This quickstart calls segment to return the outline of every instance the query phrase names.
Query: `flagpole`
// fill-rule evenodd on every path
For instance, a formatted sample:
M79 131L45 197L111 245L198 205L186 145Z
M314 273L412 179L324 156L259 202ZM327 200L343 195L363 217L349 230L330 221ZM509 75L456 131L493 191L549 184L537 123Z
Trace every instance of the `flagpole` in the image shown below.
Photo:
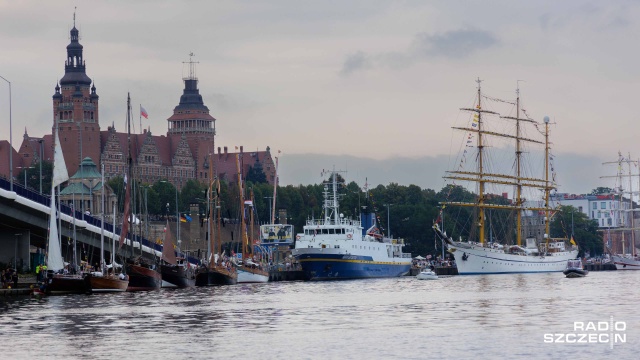
M139 105L140 107L139 116L140 130L140 134L142 134L141 120L142 108L140 103Z

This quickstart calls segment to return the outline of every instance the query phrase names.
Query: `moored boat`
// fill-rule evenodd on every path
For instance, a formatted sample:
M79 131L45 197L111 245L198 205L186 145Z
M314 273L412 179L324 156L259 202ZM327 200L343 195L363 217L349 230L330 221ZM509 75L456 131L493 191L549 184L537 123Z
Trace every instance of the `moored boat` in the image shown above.
M49 295L69 294L73 293L78 294L87 292L87 289L84 275L80 274L64 274L48 272L46 280L47 283L45 289L45 293Z
M438 279L438 275L432 270L434 269L428 269L424 268L416 277L416 279L421 280L434 280Z
M175 254L173 238L167 220L165 238L163 242L162 256L160 270L162 277L162 287L172 287L183 288L195 286L195 273L194 269L186 259L181 257L179 259Z
M84 277L87 285L88 292L95 293L123 292L127 291L129 280L127 276L123 274L115 275L110 273L105 275L101 272L93 272Z
M325 186L324 197L324 218L308 220L301 233L296 236L295 248L292 253L300 264L308 279L313 280L360 279L366 278L397 277L405 275L410 271L411 261L411 254L402 252L403 241L383 237L378 231L374 223L365 233L360 220L346 219L339 211L339 205L337 189L337 172L333 171L331 175L332 181ZM328 191L330 185L332 190Z
M578 251L575 241L571 240L572 245L568 247L564 239L552 239L550 235L550 223L553 213L549 205L550 190L555 189L554 176L550 175L549 117L544 117L544 125L532 120L520 107L519 89L516 102L496 100L500 102L515 105L515 116L502 116L498 113L484 109L483 100L492 99L481 94L480 82L478 78L477 100L473 107L460 109L472 114L465 126L453 128L463 131L463 144L454 170L448 171L445 179L453 180L455 184L450 184L446 201L441 202L442 208L433 228L453 256L460 275L477 274L559 272L564 270L567 260L576 258ZM539 228L540 240L532 236L523 240L525 211L540 218L535 220L544 225L544 234ZM456 181L470 183L477 190L477 194L469 193L474 199L462 198L454 200L448 198L456 188L461 192L465 190L461 185L455 185ZM440 226L444 226L444 208L455 208L458 214L449 216L448 228L461 238L456 242ZM514 150L513 157L509 156L508 161L498 162L490 157L499 147ZM495 237L491 221L495 217L502 227L503 241L512 245L500 244ZM540 162L534 162L529 156L534 152L545 156ZM544 199L527 201L527 193L533 200L541 189L544 193ZM530 174L541 173L545 176L536 179ZM516 194L513 200L506 199L509 193ZM506 126L506 131L498 131L498 125ZM544 149L527 149L530 144ZM471 208L473 212L462 211L461 208ZM462 235L468 236L467 241L462 241Z
M612 255L612 261L615 265L617 270L640 270L640 259L632 256L628 257L617 255Z
M567 261L566 269L563 271L564 275L568 278L572 278L583 277L588 274L588 270L584 269L581 259L572 259Z
M134 259L127 259L127 263L125 265L125 273L129 276L129 281L127 291L144 291L157 290L161 288L162 280L162 276L155 265L151 264L141 257Z

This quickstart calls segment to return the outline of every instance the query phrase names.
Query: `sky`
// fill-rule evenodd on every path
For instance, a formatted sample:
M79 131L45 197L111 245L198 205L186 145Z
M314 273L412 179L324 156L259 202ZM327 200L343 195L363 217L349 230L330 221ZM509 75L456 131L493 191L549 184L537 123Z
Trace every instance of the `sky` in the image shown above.
M200 93L217 122L217 146L244 146L244 150L280 150L281 185L321 183L322 168L346 170L345 178L363 185L412 184L438 190L444 186L443 172L450 168L458 148L452 127L461 116L460 108L473 106L477 78L482 79L483 94L513 101L517 86L528 115L540 122L545 115L552 119L552 139L560 192L586 193L598 186L614 185L600 176L615 174L616 169L601 163L616 160L618 151L638 159L637 136L640 125L635 107L640 70L636 37L640 32L640 2L617 0L605 1L303 1L57 1L53 2L0 0L0 75L12 82L13 148L19 147L26 127L31 137L50 133L52 122L52 96L57 81L64 75L64 61L75 9L88 76L94 80L100 100L100 125L103 130L113 123L118 131L124 131L127 92L131 93L134 109L142 105L150 115L141 125L156 134L166 134L167 120L179 100L190 52L197 64ZM8 140L8 85L0 81L0 139Z

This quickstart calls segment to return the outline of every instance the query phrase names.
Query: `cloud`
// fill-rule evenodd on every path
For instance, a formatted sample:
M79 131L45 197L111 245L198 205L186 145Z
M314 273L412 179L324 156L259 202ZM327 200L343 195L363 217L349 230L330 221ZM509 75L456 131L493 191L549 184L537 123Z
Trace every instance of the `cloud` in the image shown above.
M339 74L344 77L348 76L355 72L371 68L377 65L381 65L396 69L404 68L416 62L435 57L443 57L453 59L467 58L476 52L495 46L500 43L497 37L486 31L471 29L460 29L438 34L419 33L415 35L411 44L405 51L370 54L360 51L348 55Z
M365 69L371 67L371 60L368 55L361 51L348 55L344 63L340 73L341 76L348 76L353 73L357 71Z
M492 33L480 30L468 29L461 29L433 35L422 33L416 35L411 47L412 52L417 56L429 57L440 56L453 59L467 57L478 51L483 50L498 45L499 41Z

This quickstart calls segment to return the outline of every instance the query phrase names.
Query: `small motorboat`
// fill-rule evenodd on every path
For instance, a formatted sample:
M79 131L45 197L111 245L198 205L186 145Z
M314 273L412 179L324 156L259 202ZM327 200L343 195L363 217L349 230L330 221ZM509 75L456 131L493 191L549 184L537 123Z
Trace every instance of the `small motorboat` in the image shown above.
M416 277L416 279L421 280L434 280L438 279L438 277L433 268L429 269L425 269L420 272Z
M579 259L571 259L573 260L568 260L566 269L563 272L567 278L574 278L583 277L587 275L589 270L585 270L583 266L582 261Z

